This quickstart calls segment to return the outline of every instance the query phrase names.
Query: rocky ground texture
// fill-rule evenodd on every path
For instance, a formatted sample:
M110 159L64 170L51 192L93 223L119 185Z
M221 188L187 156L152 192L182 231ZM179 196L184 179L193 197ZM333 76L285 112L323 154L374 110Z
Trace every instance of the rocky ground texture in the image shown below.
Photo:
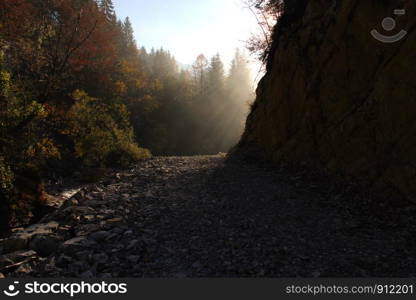
M392 197L372 192L346 180L336 179L327 173L285 166L271 166L224 160L224 156L199 156L195 157L158 157L140 163L132 169L117 173L100 183L83 189L64 202L60 208L45 216L39 223L24 229L17 229L11 237L1 240L0 276L13 277L129 277L336 277L416 276L415 243L416 223L416 206Z

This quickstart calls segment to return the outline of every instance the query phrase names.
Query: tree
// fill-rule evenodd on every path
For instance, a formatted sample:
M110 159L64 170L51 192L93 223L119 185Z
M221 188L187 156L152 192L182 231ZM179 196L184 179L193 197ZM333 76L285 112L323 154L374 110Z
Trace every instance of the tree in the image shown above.
M228 77L228 88L235 91L238 91L238 94L243 95L247 95L250 89L250 85L251 80L250 71L247 59L238 48L235 53L234 59L232 61L230 71Z
M116 27L118 32L117 36L118 40L117 42L119 58L123 60L128 60L133 61L139 54L134 36L133 28L129 17L126 17L124 22L118 21Z
M179 155L210 154L226 151L239 137L249 80L246 59L237 51L229 76L225 76L224 65L218 53L208 61L202 53L197 57L192 70L179 70L175 58L166 50L160 49L148 51L144 48L138 49L130 19L117 20L111 0L15 0L0 2L0 184L0 201L20 188L15 185L19 172L32 163L38 172L68 176L75 172L98 167L126 165L149 155L139 144L160 155ZM0 204L0 220L8 206Z
M115 64L114 30L112 26L105 21L105 16L97 9L97 5L92 0L52 1L40 1L20 0L11 5L6 4L2 9L5 21L0 29L2 35L6 41L8 48L7 53L8 63L13 70L15 78L19 78L27 83L25 86L37 86L31 90L33 96L43 103L68 100L68 97L62 97L63 94L72 92L78 84L88 82L95 86L102 85L107 79ZM26 22L20 22L22 18Z
M254 35L247 41L247 47L250 52L256 54L261 61L265 63L268 57L272 44L272 35L277 34L286 28L287 25L291 24L302 15L309 1L301 0L244 0L245 5L253 14L256 19L260 29L260 34ZM336 0L332 0L332 6L336 8Z
M106 17L109 22L113 23L116 21L116 17L114 5L112 0L100 0L99 5L100 8Z
M227 99L221 110L227 112L222 118L222 127L228 130L220 130L219 147L224 151L228 151L231 147L237 143L243 131L246 116L247 116L249 107L248 103L254 97L251 86L251 78L247 58L237 48L226 82Z
M209 67L207 76L208 78L208 88L210 89L211 93L215 93L220 94L223 92L224 88L225 78L224 65L222 61L219 53L216 54L216 55L211 58L210 66Z
M255 17L260 29L260 34L253 34L247 42L247 47L250 52L256 54L261 61L265 62L268 54L269 49L271 46L273 29L279 17L282 13L284 9L285 3L290 1L276 0L245 0L244 2L246 7L250 10L254 17Z
M151 75L153 79L167 79L171 77L175 77L178 72L178 68L177 63L175 59L170 52L161 48L157 50L152 49L152 51L147 56L148 64Z
M193 69L195 83L197 94L202 95L204 95L206 91L206 85L207 87L206 78L207 68L209 64L208 60L206 58L203 54L199 54L197 58L192 67Z
M123 32L126 44L131 47L134 46L136 46L136 43L134 37L134 32L132 26L132 24L129 17L126 17L124 22L123 25Z

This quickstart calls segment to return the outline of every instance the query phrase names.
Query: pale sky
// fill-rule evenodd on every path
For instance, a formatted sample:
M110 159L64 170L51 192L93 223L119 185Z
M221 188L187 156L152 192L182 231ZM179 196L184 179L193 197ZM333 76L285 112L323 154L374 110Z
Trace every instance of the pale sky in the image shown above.
M192 64L199 53L203 53L208 59L219 51L227 68L234 54L237 47L244 49L246 40L259 29L255 19L249 10L245 8L241 0L114 0L118 17L123 19L129 15L133 26L138 47L145 46L149 51L152 47L156 49L162 47L170 51L180 63ZM257 74L259 65L253 63L253 78Z

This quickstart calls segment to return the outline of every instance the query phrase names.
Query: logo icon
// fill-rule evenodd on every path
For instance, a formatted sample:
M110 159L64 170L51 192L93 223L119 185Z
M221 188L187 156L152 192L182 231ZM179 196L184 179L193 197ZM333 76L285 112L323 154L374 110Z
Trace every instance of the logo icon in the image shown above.
M402 30L396 34L391 36L384 35L380 33L375 29L371 30L371 35L376 39L384 43L394 43L399 41L404 38L407 34L407 31L403 30ZM393 18L389 17L385 17L382 22L382 26L385 31L389 32L395 29L396 27L396 22ZM398 16L402 16L406 14L406 11L403 9L396 9L395 11L394 9L394 14Z
M21 292L18 290L16 290L16 286L20 283L18 281L14 281L14 284L12 284L8 286L8 290L4 290L4 294L10 297L12 297L16 296Z

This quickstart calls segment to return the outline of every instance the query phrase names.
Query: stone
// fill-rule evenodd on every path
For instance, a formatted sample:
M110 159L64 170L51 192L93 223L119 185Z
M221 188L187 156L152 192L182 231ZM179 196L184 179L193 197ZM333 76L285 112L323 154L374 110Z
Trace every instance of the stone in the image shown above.
M44 257L48 256L58 250L60 243L61 241L62 243L62 238L55 234L37 234L30 240L29 245L28 244L29 249L36 251L39 255Z
M57 229L56 233L62 235L68 234L72 228L72 227L68 225L63 225L65 226L61 226Z
M24 228L22 227L18 227L20 228L13 228L11 229L11 233L15 233L24 231Z
M92 261L95 263L107 263L109 259L108 255L104 253L97 253L92 256Z
M63 252L68 254L72 254L90 247L96 244L94 241L90 240L84 236L79 236L81 237L76 237L66 241L61 245L61 248Z
M78 236L83 236L91 234L100 230L100 228L99 224L96 224L92 223L90 224L82 224L75 226L75 235Z
M120 238L119 237L119 235L114 233L111 233L110 235L106 237L106 241L110 241L116 239Z
M133 235L133 231L132 230L128 230L124 232L123 235L125 236L129 236Z
M24 233L21 233L14 235L2 241L3 251L5 253L7 253L27 248L28 243L31 236L30 234Z
M15 262L20 262L28 258L30 258L37 257L37 253L35 251L31 250L21 250L23 251L18 251L8 254L7 255Z
M139 240L135 239L133 240L131 240L126 248L126 250L130 250L136 248L139 244Z
M181 273L177 273L173 276L176 278L182 279L187 278L187 275L184 273L179 272Z
M192 265L192 268L197 269L201 269L202 268L202 264L198 261L196 263L195 261Z
M124 229L120 227L116 227L112 229L111 232L115 234L122 234L124 231Z
M7 257L0 257L0 269L2 269L3 268L11 265L15 263L9 258Z
M88 205L92 207L97 208L103 207L106 203L105 201L97 200L90 200L92 201L88 201Z
M110 233L107 231L98 231L89 235L89 238L97 242L103 241L104 240L109 237Z
M96 210L91 207L87 206L79 206L71 209L72 213L73 213L81 217L82 216L88 215L92 215L96 213Z
M108 216L113 216L115 214L115 210L114 209L110 209L104 208L106 209L101 209L100 212L107 215Z
M79 205L79 203L76 199L72 198L71 198L67 200L66 200L62 205L60 209L63 210L70 207L74 207Z
M149 190L150 191L145 192L144 196L147 198L153 198L154 196L153 192Z
M79 276L82 278L94 278L94 275L92 271L90 270L88 270L84 272Z
M79 260L85 260L89 259L92 252L89 250L83 250L76 252L74 255L75 258Z
M123 218L119 217L114 218L110 219L109 219L105 221L107 225L115 226L123 224Z
M73 195L72 198L73 199L77 200L77 201L81 202L83 201L85 196L85 192L81 190L80 191Z
M71 257L63 254L59 256L56 260L56 265L59 267L65 267L73 261Z
M36 252L31 250L20 250L18 251L17 251L0 256L0 268L2 268L24 261L28 259L36 258L38 256Z
M315 278L319 278L321 275L322 274L318 271L316 271L312 273L312 277Z
M75 274L81 274L90 269L90 265L87 262L83 261L78 261L69 265L68 268L69 271Z
M52 221L47 223L41 224L35 224L30 226L23 231L33 235L36 234L40 234L51 233L57 230L59 226L59 223L55 221Z
M13 273L20 275L25 275L29 274L33 270L31 266L28 264L22 264L24 265L20 265Z
M59 223L54 221L50 221L52 222L35 224L30 226L25 229L17 231L10 237L2 241L3 251L6 253L24 249L28 247L29 242L33 236L41 234L50 234L57 230L59 226Z
M127 257L127 259L130 263L134 263L134 264L138 262L140 258L140 256L135 255L131 255Z
M83 215L82 217L81 215L81 220L85 222L90 222L94 221L95 217L94 215Z

